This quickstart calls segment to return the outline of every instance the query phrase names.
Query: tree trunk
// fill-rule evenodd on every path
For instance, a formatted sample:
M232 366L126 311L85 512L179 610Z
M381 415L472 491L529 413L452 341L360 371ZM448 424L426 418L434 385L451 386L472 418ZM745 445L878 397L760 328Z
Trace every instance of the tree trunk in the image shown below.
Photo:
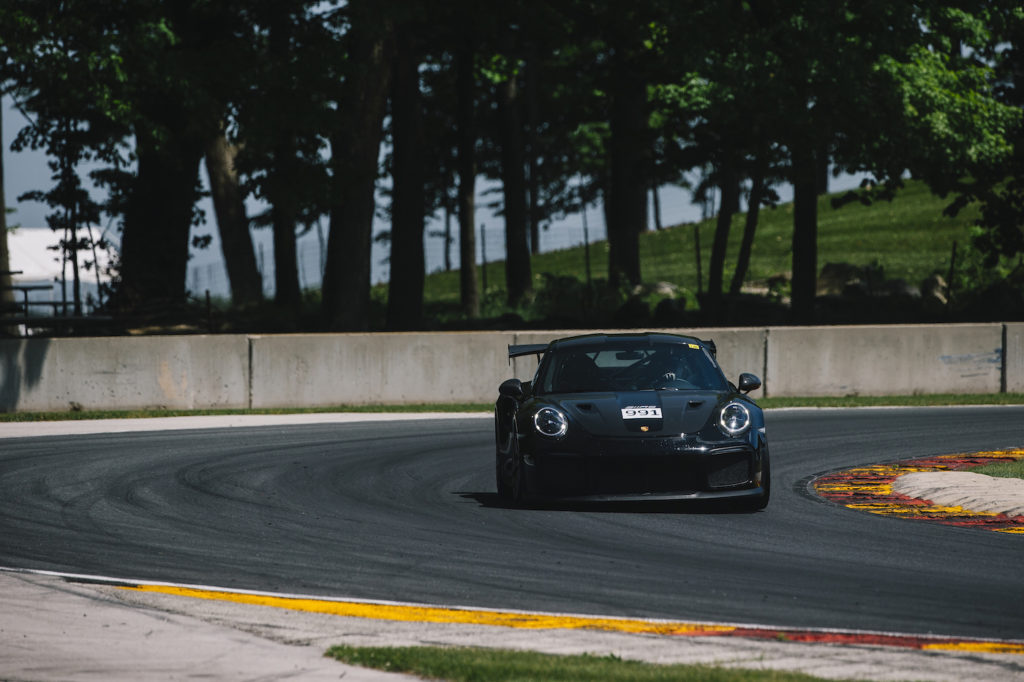
M792 314L795 322L810 323L814 318L814 302L816 294L817 280L817 170L813 149L806 145L795 145L792 154L794 197L794 227L792 243Z
M697 290L698 296L703 296L702 260L702 256L700 240L700 223L694 223L694 247L696 270Z
M9 272L11 268L9 252L8 237L6 220L7 210L4 189L4 178L2 124L2 108L0 108L0 308L6 308L13 305L14 301L13 291L9 288L13 282L13 277ZM5 331L0 327L0 332Z
M732 161L725 161L720 170L720 208L718 214L709 267L708 298L713 306L721 300L724 274L724 264L732 218L737 209L739 201L739 181Z
M816 190L819 195L827 194L829 190L829 178L830 162L827 144L822 144L817 151L816 162Z
M474 105L474 76L473 69L474 55L471 46L465 45L456 55L456 116L457 138L457 171L459 178L457 205L459 224L460 252L460 292L463 311L471 320L479 317L479 293L477 281L475 247L475 182L476 170L475 153L476 137L473 117Z
M421 325L422 319L425 271L423 238L425 197L423 164L421 160L422 136L419 66L414 43L415 31L406 23L396 29L396 45L392 91L393 171L391 248L391 264L386 325L390 330L415 329Z
M301 302L301 292L298 276L295 214L292 202L278 193L270 210L271 214L274 254L275 274L275 303L291 312L296 312ZM279 177L275 184L281 187L285 181L282 177L288 172L279 167L270 172ZM281 158L292 153L290 149L279 147L278 164L282 163Z
M163 305L184 303L189 241L194 205L197 199L196 183L204 144L171 128L165 128L166 136L158 143L147 130L137 129L137 173L125 211L121 250L121 304L131 309L141 305Z
M521 120L519 114L520 103L516 77L512 76L509 80L499 86L499 107L501 123L501 152L504 200L506 263L505 274L508 306L513 307L519 306L531 285L531 268L526 221L527 207Z
M528 159L528 219L530 240L529 242L531 255L536 255L540 253L539 176L537 133L537 122L539 118L538 85L540 59L536 45L531 42L527 54L525 98L526 128Z
M444 272L451 272L452 266L450 248L452 242L451 231L451 225L452 211L449 205L446 197L444 209L445 216L444 241Z
M356 25L348 32L353 46L350 55L353 66L345 82L338 113L337 126L331 140L333 187L322 308L326 328L336 331L358 331L369 329L372 225L375 209L375 189L384 112L390 77L391 24L386 20L378 24L368 20L367 25L379 27L376 33L369 34L366 26Z
M657 183L653 183L651 188L652 200L652 208L655 231L661 231L663 228L659 192L659 188Z
M744 230L736 265L729 291L730 295L735 296L739 295L748 270L752 246L759 218L760 205L764 195L764 162L759 158L757 168L754 173L748 203Z
M617 286L624 280L633 286L642 282L639 253L639 233L645 229L649 162L646 95L646 83L640 75L621 62L613 68L611 100L610 177L608 241L609 245L609 285Z
M243 306L260 302L263 298L261 276L257 266L243 198L234 164L236 151L222 132L211 139L206 146L205 162L209 178L212 199L221 243L221 247L231 288L233 304Z
M272 167L268 169L268 186L267 198L270 204L274 254L275 303L291 315L296 314L301 303L301 289L298 276L296 234L297 206L292 187L295 178L296 156L296 136L286 117L275 135ZM269 54L271 59L280 63L288 60L291 47L291 19L284 3L274 3L274 19L269 32ZM281 82L271 86L271 93L282 99L295 95L290 86Z

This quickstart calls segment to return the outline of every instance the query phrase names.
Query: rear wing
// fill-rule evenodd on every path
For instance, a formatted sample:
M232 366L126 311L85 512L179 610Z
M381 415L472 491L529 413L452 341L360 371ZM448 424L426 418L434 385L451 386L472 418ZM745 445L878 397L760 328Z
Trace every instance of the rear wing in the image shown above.
M550 344L543 343L541 344L532 344L508 345L508 356L510 363L512 358L530 355L534 355L541 356L548 348ZM713 357L717 357L717 347L713 340L697 340L704 345Z
M538 359L548 348L549 344L546 343L542 344L532 344L508 345L508 356L510 364L512 358L530 355L537 355Z

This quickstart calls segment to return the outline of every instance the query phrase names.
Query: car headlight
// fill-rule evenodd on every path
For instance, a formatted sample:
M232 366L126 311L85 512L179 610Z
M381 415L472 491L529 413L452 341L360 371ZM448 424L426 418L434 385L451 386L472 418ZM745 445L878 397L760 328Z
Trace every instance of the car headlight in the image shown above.
M568 421L565 415L557 409L550 407L543 407L536 412L533 419L535 427L539 433L545 436L555 438L561 437L567 432L568 426Z
M749 429L751 422L750 413L746 406L739 402L731 402L723 407L719 415L718 423L720 428L727 434L731 436L738 436L744 433Z

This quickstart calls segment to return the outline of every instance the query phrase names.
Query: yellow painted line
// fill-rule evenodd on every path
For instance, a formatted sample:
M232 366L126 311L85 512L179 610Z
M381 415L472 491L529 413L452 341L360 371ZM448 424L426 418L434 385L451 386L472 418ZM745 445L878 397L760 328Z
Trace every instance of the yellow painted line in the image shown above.
M998 451L983 451L969 454L973 457L992 458L1002 458L1011 457L1017 459L1024 459L1024 448L1020 449L1013 449Z
M820 484L815 487L820 491L833 492L873 492L883 494L891 494L891 484L874 485L876 484L869 485L846 483L840 484Z
M467 624L513 627L524 629L583 629L648 634L670 635L699 634L717 635L736 631L736 627L730 626L680 622L665 622L643 620L508 612L405 605L320 600L304 598L271 596L156 585L139 585L120 588L141 592L158 593L204 599L273 607L305 612L390 621Z
M1024 644L992 642L948 642L944 643L926 644L921 647L925 650L940 650L1003 654L1024 654Z
M1001 515L995 512L975 511L969 510L959 506L933 506L927 505L913 506L894 503L866 503L846 504L848 508L866 511L877 514L906 515L933 515L952 516L968 518L973 517L997 517Z

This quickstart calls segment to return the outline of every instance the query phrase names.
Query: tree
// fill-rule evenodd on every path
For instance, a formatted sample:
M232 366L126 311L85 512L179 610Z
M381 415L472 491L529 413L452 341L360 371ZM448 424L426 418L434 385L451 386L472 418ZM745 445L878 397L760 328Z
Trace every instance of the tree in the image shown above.
M472 3L317 3L307 0L172 3L165 0L134 0L114 6L93 0L46 3L12 0L0 10L4 75L37 123L22 141L51 150L57 188L37 195L61 208L53 223L61 226L94 219L74 169L87 157L110 165L100 176L110 193L104 210L123 221L121 304L144 306L182 302L200 160L206 157L236 299L259 300L240 191L252 192L271 207L252 221L274 229L276 298L292 316L301 297L295 248L296 232L331 213L322 309L326 329L359 330L370 327L370 250L386 103L391 95L392 267L387 325L392 328L417 326L422 315L423 217L442 206L460 217L460 299L467 317L479 316L480 298L476 274L474 198L477 172L502 182L508 303L519 304L531 285L530 245L537 249L540 224L591 197L604 196L609 238L608 278L612 286L640 283L639 232L646 228L647 191L663 182L679 182L691 168L705 168L722 201L711 257L709 301L723 294L732 214L749 179L748 219L730 291L738 291L747 268L759 207L781 176L794 183L793 308L798 320L813 320L817 267L817 209L823 168L872 173L880 183L896 184L909 172L965 203L981 201L986 248L998 255L1023 249L1019 78L1022 11L1009 0L820 3L801 0L704 4L648 0L565 0L537 5L516 0L486 13ZM73 252L81 246L72 229L65 242ZM231 147L239 150L231 177Z
M476 271L475 232L476 131L474 118L474 69L475 57L474 48L470 35L464 35L460 45L455 48L456 89L457 171L458 178L457 205L459 226L460 282L460 298L464 314L471 319L479 317L480 311L479 290Z
M0 308L8 308L14 303L13 291L10 287L13 283L13 279L10 269L10 263L7 222L7 210L4 186L3 137L2 133L3 113L2 106L0 106ZM0 104L7 91L8 81L8 71L11 66L10 48L4 43L0 43ZM9 9L0 9L0 26L7 27L13 26L17 20L12 16Z
M832 149L837 170L873 173L880 184L898 185L905 173L922 178L942 194L983 169L1001 166L1010 149L1005 136L1017 114L997 101L987 81L990 67L962 55L963 34L950 33L956 26L983 24L984 17L945 3L924 1L916 3L847 3L841 8L810 2L792 2L784 14L765 13L784 108L790 120L779 127L779 139L789 151L794 186L793 311L797 320L812 320L816 284L817 194L816 169L821 148ZM973 38L985 40L979 32Z
M2 108L0 108L0 307L6 308L13 304L14 299L11 287L13 282L10 267L9 250L6 218L7 210L4 192L3 175L4 167L2 155L3 146L2 127ZM0 59L5 59L1 54Z
M755 235L759 219L759 214L762 204L774 204L778 198L776 193L770 188L769 167L769 159L770 151L765 143L761 143L756 150L751 175L751 187L748 194L747 211L744 223L744 228L735 268L729 291L730 296L739 296L748 269Z
M273 234L275 299L283 316L295 317L301 300L296 233L317 223L329 208L328 133L334 113L336 82L343 77L334 63L342 61L340 33L332 28L332 12L306 0L263 0L246 4L244 18L250 60L239 72L243 82L251 85L240 92L233 107L236 126L234 136L242 147L237 160L247 190L270 205L266 211L253 217L255 227L269 227Z
M191 226L196 221L195 204L198 197L198 168L209 140L219 134L223 113L231 95L232 69L237 58L238 13L232 3L167 3L156 0L138 0L117 16L109 32L115 51L123 60L121 98L128 104L125 116L135 141L136 172L122 181L127 192L123 209L123 231L121 247L121 305L128 306L183 303Z
M327 260L323 285L323 317L327 328L336 331L359 331L369 329L371 239L373 218L376 206L374 193L378 170L378 159L386 101L392 73L393 25L386 13L378 11L367 2L352 2L346 7L348 28L344 36L347 55L343 70L344 78L338 95L337 110L330 137L332 184Z
M396 28L391 104L393 139L393 187L391 245L391 267L386 324L389 329L414 329L421 325L425 271L423 238L425 199L423 159L422 114L417 36L423 28L422 22L407 19L400 22Z
M920 100L930 97L951 100L960 107L944 106L957 114L955 121L964 116L988 133L962 140L935 115L911 121L918 135L940 136L947 148L958 150L958 157L969 164L968 168L929 167L926 178L936 191L954 193L957 197L945 211L953 215L970 203L978 202L981 215L977 223L980 228L973 245L984 254L984 266L994 268L1001 258L1011 258L1024 252L1024 118L1021 111L1024 106L1024 10L1015 2L998 1L979 5L973 14L950 12L938 14L936 19L945 24L945 41L935 46L943 60L940 70L926 63L936 55L922 55L913 69L904 68L900 78L908 103L918 109ZM979 105L979 94L989 94L998 100L975 115L970 112L969 105ZM928 92L925 78L937 71ZM949 73L947 65L956 64L956 73Z
M520 110L522 104L518 82L518 75L514 69L497 85L501 135L500 140L503 184L506 258L505 274L508 306L517 307L532 287L532 279L527 225L528 213L525 160L523 154L523 134Z
M88 231L83 237L79 231L98 222L101 209L82 184L77 168L83 161L116 159L116 139L121 130L110 113L97 106L97 96L109 95L109 73L117 68L115 60L103 54L108 41L103 34L85 30L85 26L92 26L83 15L64 5L50 6L26 5L2 17L5 22L14 21L14 39L7 43L8 54L13 56L9 72L14 83L12 93L19 107L34 114L31 120L18 134L12 144L13 149L44 149L49 156L48 164L54 184L49 190L33 190L20 197L46 203L53 211L47 215L47 223L59 236L59 249L71 265L74 314L82 316L81 270L94 268L95 262L84 255L95 246ZM102 25L110 17L101 11L91 19Z
M645 24L637 12L631 12L612 2L613 10L606 17L610 52L607 84L609 96L609 182L606 200L608 204L609 284L614 287L622 283L634 285L641 283L639 248L639 233L645 229L648 179L651 167L652 142L649 128L647 91L648 81L643 61Z
M223 255L231 288L233 303L243 306L263 301L262 278L257 266L242 192L235 163L237 147L230 144L225 135L221 134L210 140L205 151L205 160Z
M738 293L744 277L757 225L758 209L766 194L769 166L768 142L765 134L779 118L779 112L763 104L772 98L772 74L763 57L766 51L763 33L757 26L748 7L733 3L693 9L686 22L670 21L666 26L666 36L659 43L665 62L682 65L675 81L659 87L658 100L661 116L674 125L662 126L666 161L675 161L675 173L692 168L711 168L693 192L703 196L717 186L720 203L710 258L707 294L701 306L714 313L719 310L723 293L726 255L732 221L739 208L743 182L750 177L751 183L742 247L729 293Z

